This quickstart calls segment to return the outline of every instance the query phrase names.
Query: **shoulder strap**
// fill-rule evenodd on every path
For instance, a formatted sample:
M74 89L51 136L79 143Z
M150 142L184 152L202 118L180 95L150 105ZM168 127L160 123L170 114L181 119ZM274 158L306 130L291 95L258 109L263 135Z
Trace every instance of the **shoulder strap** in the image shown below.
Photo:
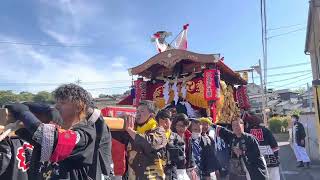
M93 162L90 168L89 169L89 175L95 175L97 176L96 172L97 168L101 168L96 166L98 165L98 157L100 142L102 137L104 121L100 120L96 120L95 124L96 130L96 139L94 153ZM98 172L104 171L103 169L99 169ZM103 174L107 175L109 174L104 174L108 172L102 172ZM97 177L92 177L95 178Z

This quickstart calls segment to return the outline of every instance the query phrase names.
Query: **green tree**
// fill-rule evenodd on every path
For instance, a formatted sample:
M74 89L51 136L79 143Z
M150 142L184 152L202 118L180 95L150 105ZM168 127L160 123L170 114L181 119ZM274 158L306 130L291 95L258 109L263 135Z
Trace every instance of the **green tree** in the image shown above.
M17 95L13 93L13 92L9 90L10 91L0 91L0 105L2 105L13 102L17 102L19 100Z
M274 117L270 119L268 123L269 123L269 129L274 133L280 133L281 131L282 126L282 122L279 117Z
M300 116L301 110L297 109L296 109L292 111L291 114L292 115L296 115Z
M20 101L33 101L33 99L35 95L29 92L20 92L20 94L18 94L18 97Z
M44 91L42 91L38 92L33 98L33 101L36 102L45 102L52 103L53 101L52 94L48 92Z
M108 96L109 95L101 94L97 97L102 98L104 98Z

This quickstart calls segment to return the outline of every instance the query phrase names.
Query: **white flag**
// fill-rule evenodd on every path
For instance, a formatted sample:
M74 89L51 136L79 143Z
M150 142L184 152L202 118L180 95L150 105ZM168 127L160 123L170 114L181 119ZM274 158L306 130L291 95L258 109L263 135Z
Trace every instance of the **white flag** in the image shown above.
M187 33L189 24L187 24L183 26L183 30L177 38L175 42L175 47L178 49L187 50L188 46L187 39Z

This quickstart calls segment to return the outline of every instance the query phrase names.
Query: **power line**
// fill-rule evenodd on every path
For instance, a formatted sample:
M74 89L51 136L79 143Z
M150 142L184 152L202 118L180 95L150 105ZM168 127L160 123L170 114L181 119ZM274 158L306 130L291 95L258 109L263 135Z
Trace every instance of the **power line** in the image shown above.
M293 87L289 87L290 89L299 88L303 86L306 86L307 84L308 83L304 83Z
M271 84L279 82L281 82L294 79L295 78L304 77L302 76L310 75L310 73L306 73L308 74L304 74L302 75L289 78L276 81L269 82L266 84Z
M281 27L266 29L269 31L277 30L281 29L285 29L298 26L302 25L306 25L303 23L299 23L301 24L296 24L284 26L279 26Z
M285 73L275 74L268 75L268 77L281 76L286 75L290 75L300 73L307 72L311 72L311 70L304 70L302 71L298 71ZM252 77L255 78L261 78L258 76L254 76L256 77Z
M307 63L300 63L288 65L279 66L275 67L267 68L267 70L280 69L291 67L300 66L310 64L310 62L305 62Z
M292 82L276 87L278 88L287 87L285 86L291 85L298 82L311 78L312 78L312 76L308 76L308 77L302 79Z
M307 28L305 27L291 31L288 31L288 32L276 35L267 37L268 40L273 38L276 37L287 35L289 34L303 30L304 30Z

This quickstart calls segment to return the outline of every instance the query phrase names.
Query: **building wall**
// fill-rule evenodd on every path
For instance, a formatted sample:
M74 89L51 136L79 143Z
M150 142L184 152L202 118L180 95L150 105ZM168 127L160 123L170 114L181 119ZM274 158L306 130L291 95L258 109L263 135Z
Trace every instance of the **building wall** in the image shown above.
M309 46L308 44L311 61L312 69L313 79L320 79L320 65L319 61L320 53L320 45L319 47L320 41L319 43L320 37L320 30L319 32L320 20L319 16L320 14L320 8L318 7L314 7L316 8L311 8L312 12L313 15L310 17L308 18L311 18L310 32L309 37Z
M319 142L318 132L317 128L313 128L317 126L316 122L317 124L315 113L305 113L300 115L300 122L304 125L306 133L306 148L309 155L312 160L318 160L320 159Z
M306 46L306 50L310 55L312 70L313 80L317 80L320 79L320 64L319 60L320 54L320 48L319 44L320 36L320 0L311 0L310 3L308 21L307 37ZM317 137L320 138L320 134L319 113L319 99L320 87L318 86L313 86L314 99L315 109L315 118L313 121L313 128L310 129L313 131L317 134ZM319 153L319 140L318 138L317 142L318 149L317 152L310 152L313 153ZM319 159L320 157L318 157L318 161Z

